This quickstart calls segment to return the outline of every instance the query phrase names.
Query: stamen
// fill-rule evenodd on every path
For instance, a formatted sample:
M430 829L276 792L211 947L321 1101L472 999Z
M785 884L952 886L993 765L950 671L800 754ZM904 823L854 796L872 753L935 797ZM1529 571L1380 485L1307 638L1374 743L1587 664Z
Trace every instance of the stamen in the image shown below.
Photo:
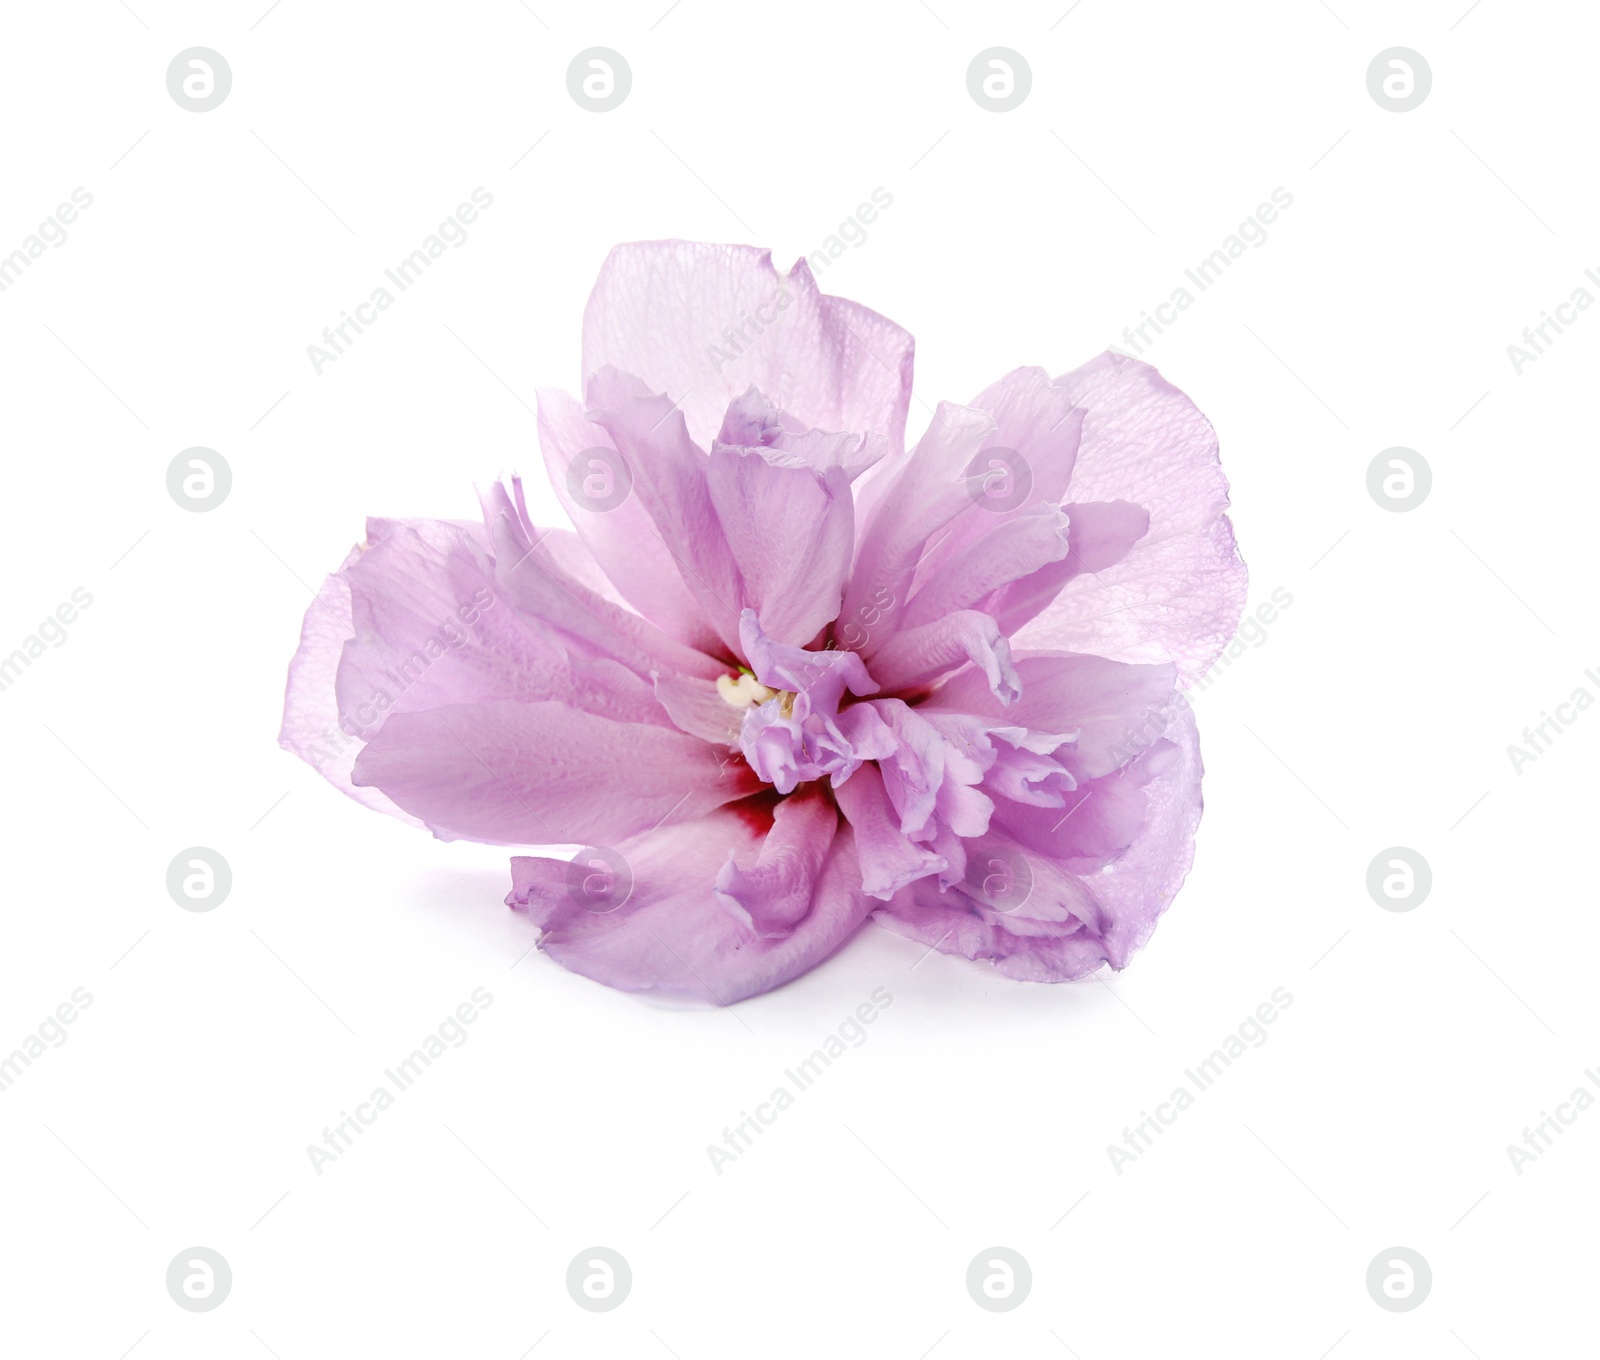
M717 677L716 684L718 693L725 702L736 708L748 708L757 706L772 698L776 692L763 685L750 673L744 672L737 675L725 675Z

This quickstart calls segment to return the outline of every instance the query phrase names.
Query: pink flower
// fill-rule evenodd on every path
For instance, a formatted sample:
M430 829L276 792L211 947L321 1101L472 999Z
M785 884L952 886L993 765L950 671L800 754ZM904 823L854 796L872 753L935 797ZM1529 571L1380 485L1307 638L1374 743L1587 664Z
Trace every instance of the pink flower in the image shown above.
M727 1003L776 987L828 958L870 915L893 931L1024 980L1059 981L1126 964L1182 885L1201 809L1199 745L1179 678L1202 673L1235 629L1245 592L1213 430L1195 406L1146 364L1108 353L1054 381L1038 368L1015 369L965 405L941 404L914 450L903 450L913 338L867 308L820 293L804 261L784 276L755 248L665 242L620 246L608 257L584 315L584 401L541 390L538 437L551 481L576 530L535 528L516 478L483 494L484 521L368 520L367 539L323 585L290 670L282 743L354 798L453 840L585 847L577 856L513 858L510 902L539 926L542 948L566 967L617 988L683 993Z

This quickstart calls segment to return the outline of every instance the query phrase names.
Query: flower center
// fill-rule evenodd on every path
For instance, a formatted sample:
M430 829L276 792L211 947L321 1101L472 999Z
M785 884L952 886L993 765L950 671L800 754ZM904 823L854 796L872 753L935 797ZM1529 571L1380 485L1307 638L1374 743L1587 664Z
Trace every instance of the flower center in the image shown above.
M757 681L753 674L742 671L734 675L725 675L717 677L716 686L719 695L728 704L739 709L746 709L760 705L778 693ZM793 694L789 698L792 705Z

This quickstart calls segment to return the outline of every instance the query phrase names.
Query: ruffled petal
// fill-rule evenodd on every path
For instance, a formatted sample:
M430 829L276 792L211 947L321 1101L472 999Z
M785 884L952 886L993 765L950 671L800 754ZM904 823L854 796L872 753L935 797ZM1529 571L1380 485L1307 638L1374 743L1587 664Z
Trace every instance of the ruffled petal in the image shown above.
M1070 488L1073 501L1131 501L1150 512L1149 532L1119 562L1096 575L1079 577L1013 639L1020 648L1068 648L1126 661L1171 661L1190 680L1204 673L1237 628L1248 581L1227 515L1228 487L1219 462L1215 431L1193 403L1148 364L1109 352L1057 380L1087 412Z
M656 531L641 499L632 493L632 469L604 428L585 419L580 403L563 391L542 389L538 395L538 418L541 449L551 485L598 564L624 599L663 631L701 651L716 651L720 642L705 613L684 585L673 557Z
M861 925L874 903L863 892L851 828L840 826L816 875L806 914L781 938L765 938L739 920L719 899L713 883L728 861L758 862L771 818L742 804L683 825L650 832L615 846L631 877L631 890L623 903L603 912L588 909L582 894L570 890L572 868L567 861L525 857L512 860L513 887L507 903L526 912L543 933L538 946L567 969L622 990L665 993L726 1005L772 989L822 963Z
M531 526L521 503L520 483L514 482L512 492L497 484L484 493L486 523L494 546L494 587L500 597L534 623L556 632L564 644L582 655L615 660L642 677L662 668L710 679L726 671L725 664L668 636L647 620L610 601L566 571L556 557L550 533Z
M817 880L839 824L838 810L819 788L811 787L776 803L772 827L752 859L743 860L733 851L714 879L717 898L738 921L766 940L787 937L808 913Z
M1069 557L1069 517L1058 507L1040 505L1025 513L1010 516L973 538L915 589L900 626L908 629L936 621L956 611L969 608L987 609L987 602L1004 590Z
M1012 703L1020 694L1020 681L1012 663L1009 644L995 618L977 611L962 610L925 625L892 635L873 655L872 674L886 690L908 690L932 682L970 662L988 683L991 693L1002 703Z
M847 476L842 467L823 473L777 449L718 444L711 453L708 472L711 497L742 582L742 604L756 612L763 631L776 641L803 647L837 617L854 547L854 509Z
M773 267L769 250L665 240L618 245L607 256L584 313L583 374L585 380L607 365L638 375L656 390L679 396L691 437L708 447L731 400L752 385L810 428L863 434L848 463L851 475L902 448L911 383L914 343L908 332L863 306L820 293L804 260L783 276Z
M452 524L430 526L398 525L351 562L345 572L351 595L351 629L338 666L334 692L348 728L370 736L389 714L475 702L556 700L620 721L669 725L671 720L646 681L614 660L575 655L555 636L501 601L494 588L494 564L473 533Z
M681 581L726 647L737 654L742 581L711 497L707 454L690 439L682 414L668 397L650 391L635 375L604 367L587 382L586 395L590 418L605 429L627 461L633 476L633 491L653 523L651 531L672 559Z
M343 714L336 693L336 678L344 644L354 633L348 569L361 558L362 547L353 548L340 570L328 576L304 616L299 645L290 663L279 744L311 765L333 786L373 810L385 812L417 827L423 823L400 809L379 790L353 784L350 773L362 745L360 716Z
M1120 562L1149 529L1149 514L1141 507L1125 501L1064 504L1061 509L1068 523L1066 556L1004 586L983 601L981 607L993 614L1008 637L1016 633L1029 621L1048 607L1070 580L1084 573L1098 573Z
M1108 863L1081 866L1049 855L1015 834L999 808L990 835L969 845L969 866L962 884L943 891L929 878L912 884L876 910L873 918L886 927L943 952L992 963L1005 977L1053 983L1088 976L1106 963L1119 970L1146 943L1158 919L1174 899L1193 861L1194 835L1201 814L1201 762L1192 711L1180 703L1158 742L1121 774L1096 783L1121 779L1138 792L1142 816L1125 849ZM1024 895L1014 886L1024 879L1029 887Z
M887 794L883 778L875 764L864 764L834 791L839 807L855 832L863 892L872 897L886 900L907 884L928 875L940 873L949 867L949 860L928 847L913 842L901 829L901 819Z
M1161 736L1181 701L1175 693L1176 671L1171 665L1129 665L1095 656L1054 653L1019 656L1014 659L1023 694L1016 702L1003 706L974 672L960 672L918 708L923 713L971 714L995 719L996 723L1041 732L1076 732L1075 745L1059 754L1060 761L1079 780L1092 779L1119 768Z
M843 645L869 655L902 626L915 572L932 538L965 511L981 515L974 502L967 469L994 429L993 419L983 412L942 402L927 432L908 457L880 468L858 498L859 543L851 582L846 591L835 634Z

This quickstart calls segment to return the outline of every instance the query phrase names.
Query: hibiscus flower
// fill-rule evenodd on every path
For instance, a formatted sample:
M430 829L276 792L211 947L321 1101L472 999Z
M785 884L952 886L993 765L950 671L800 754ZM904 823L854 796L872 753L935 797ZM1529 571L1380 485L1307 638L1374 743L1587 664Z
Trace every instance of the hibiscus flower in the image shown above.
M482 492L483 521L376 519L310 608L290 671L282 742L353 798L450 839L580 850L512 859L509 903L532 918L543 950L567 968L612 986L732 1002L783 984L826 959L867 921L1021 980L1060 981L1127 964L1178 890L1191 864L1203 769L1183 679L1203 673L1236 627L1245 591L1213 429L1195 406L1148 365L1109 352L1062 377L1019 367L963 405L941 402L912 451L905 451L913 337L866 307L820 293L804 260L783 276L757 248L664 242L619 246L609 255L584 313L582 403L555 389L538 393L538 438L551 483L574 528L535 527L516 478Z

